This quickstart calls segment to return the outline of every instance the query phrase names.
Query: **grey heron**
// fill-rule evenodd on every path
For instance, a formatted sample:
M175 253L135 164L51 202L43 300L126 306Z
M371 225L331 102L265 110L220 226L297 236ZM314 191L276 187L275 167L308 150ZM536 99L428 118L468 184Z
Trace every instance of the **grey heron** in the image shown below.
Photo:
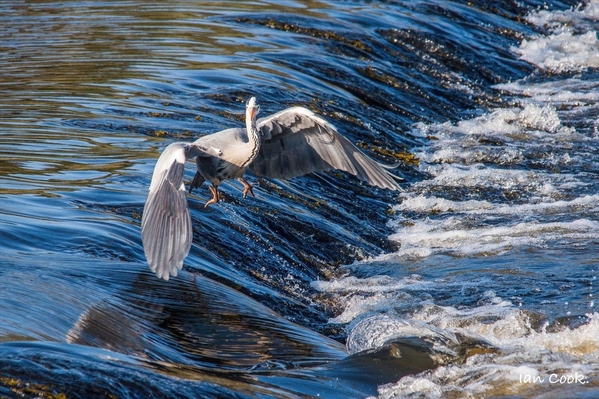
M246 128L232 128L202 137L192 143L173 143L166 147L156 163L142 217L141 233L144 250L150 268L158 277L168 280L170 276L176 276L190 250L192 241L192 224L187 202L184 181L184 166L187 160L196 159L197 171L190 185L190 191L200 186L208 179L211 183L212 198L206 203L206 207L219 201L218 185L226 180L239 179L244 187L244 197L253 192L252 187L243 177L248 167L258 176L287 179L318 171L337 169L345 171L372 185L391 190L401 190L397 180L403 180L386 170L394 167L384 165L369 158L325 120L304 107L292 107L256 121L259 107L254 96L246 104Z

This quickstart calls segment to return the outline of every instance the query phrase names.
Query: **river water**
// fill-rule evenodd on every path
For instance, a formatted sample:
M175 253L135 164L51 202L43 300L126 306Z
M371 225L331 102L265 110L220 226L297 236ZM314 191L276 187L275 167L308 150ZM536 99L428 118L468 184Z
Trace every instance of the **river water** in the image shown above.
M139 397L331 398L480 397L594 398L599 394L599 314L595 310L599 269L599 146L599 2L385 1L101 1L8 0L0 2L0 254L0 397L50 398ZM256 95L263 116L299 104L323 116L372 157L386 163L403 160L396 172L406 178L400 194L370 187L341 172L321 173L285 181L247 177L256 184L256 198L242 199L240 184L222 184L223 201L204 210L211 193L204 186L189 196L195 240L181 275L167 282L157 279L146 265L140 238L140 219L154 163L166 145L243 124L244 101ZM192 163L185 174L189 182L194 172Z

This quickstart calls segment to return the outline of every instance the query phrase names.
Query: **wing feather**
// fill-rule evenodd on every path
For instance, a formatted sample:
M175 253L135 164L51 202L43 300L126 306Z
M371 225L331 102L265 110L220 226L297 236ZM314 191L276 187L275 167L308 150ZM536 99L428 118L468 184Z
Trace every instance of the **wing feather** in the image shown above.
M402 190L397 182L400 178L388 172L387 167L369 158L347 139L338 132L334 126L305 108L299 107L293 107L257 121L257 126L262 136L262 144L258 156L250 166L254 173L260 176L285 179L303 175L313 172L335 169L343 170L372 185L393 190Z
M174 143L165 149L157 162L142 217L142 240L147 261L152 271L159 277L168 280L170 276L176 276L191 248L192 236L192 228L183 179L188 144Z

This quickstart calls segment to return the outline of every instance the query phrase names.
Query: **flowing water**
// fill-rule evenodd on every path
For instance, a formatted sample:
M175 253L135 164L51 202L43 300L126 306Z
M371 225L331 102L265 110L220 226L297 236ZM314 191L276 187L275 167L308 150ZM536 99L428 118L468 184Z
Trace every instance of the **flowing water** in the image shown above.
M596 310L599 231L599 2L553 1L240 1L101 1L4 0L0 4L0 356L0 397L50 398L203 397L269 398L522 397L599 397L599 314ZM402 194L370 187L337 171L282 181L247 177L256 184L256 198L242 199L239 183L222 184L223 201L204 210L211 193L204 187L189 196L195 240L180 276L167 282L157 279L146 265L140 238L140 219L154 163L165 146L243 123L244 101L255 94L263 116L299 104L322 115L369 155L384 163L403 162L396 171L405 177ZM185 174L189 182L194 172L192 163Z

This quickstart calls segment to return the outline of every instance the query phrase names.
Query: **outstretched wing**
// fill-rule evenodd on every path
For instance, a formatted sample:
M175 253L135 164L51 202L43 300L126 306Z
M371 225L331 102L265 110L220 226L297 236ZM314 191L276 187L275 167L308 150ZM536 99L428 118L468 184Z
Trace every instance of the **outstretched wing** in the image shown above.
M155 167L148 196L145 205L142 218L142 240L146 257L151 270L159 277L168 280L171 275L176 276L190 250L192 241L192 230L191 219L188 207L185 188L183 183L185 162L190 153L191 145L183 143L175 143L168 146L160 156Z
M313 172L337 169L345 171L354 175L360 179L378 187L401 191L401 188L397 182L400 178L388 172L385 166L369 158L347 139L338 132L334 126L305 108L299 107L293 107L257 121L257 126L262 136L262 144L258 155L250 166L253 172L260 176L285 179L303 175Z

